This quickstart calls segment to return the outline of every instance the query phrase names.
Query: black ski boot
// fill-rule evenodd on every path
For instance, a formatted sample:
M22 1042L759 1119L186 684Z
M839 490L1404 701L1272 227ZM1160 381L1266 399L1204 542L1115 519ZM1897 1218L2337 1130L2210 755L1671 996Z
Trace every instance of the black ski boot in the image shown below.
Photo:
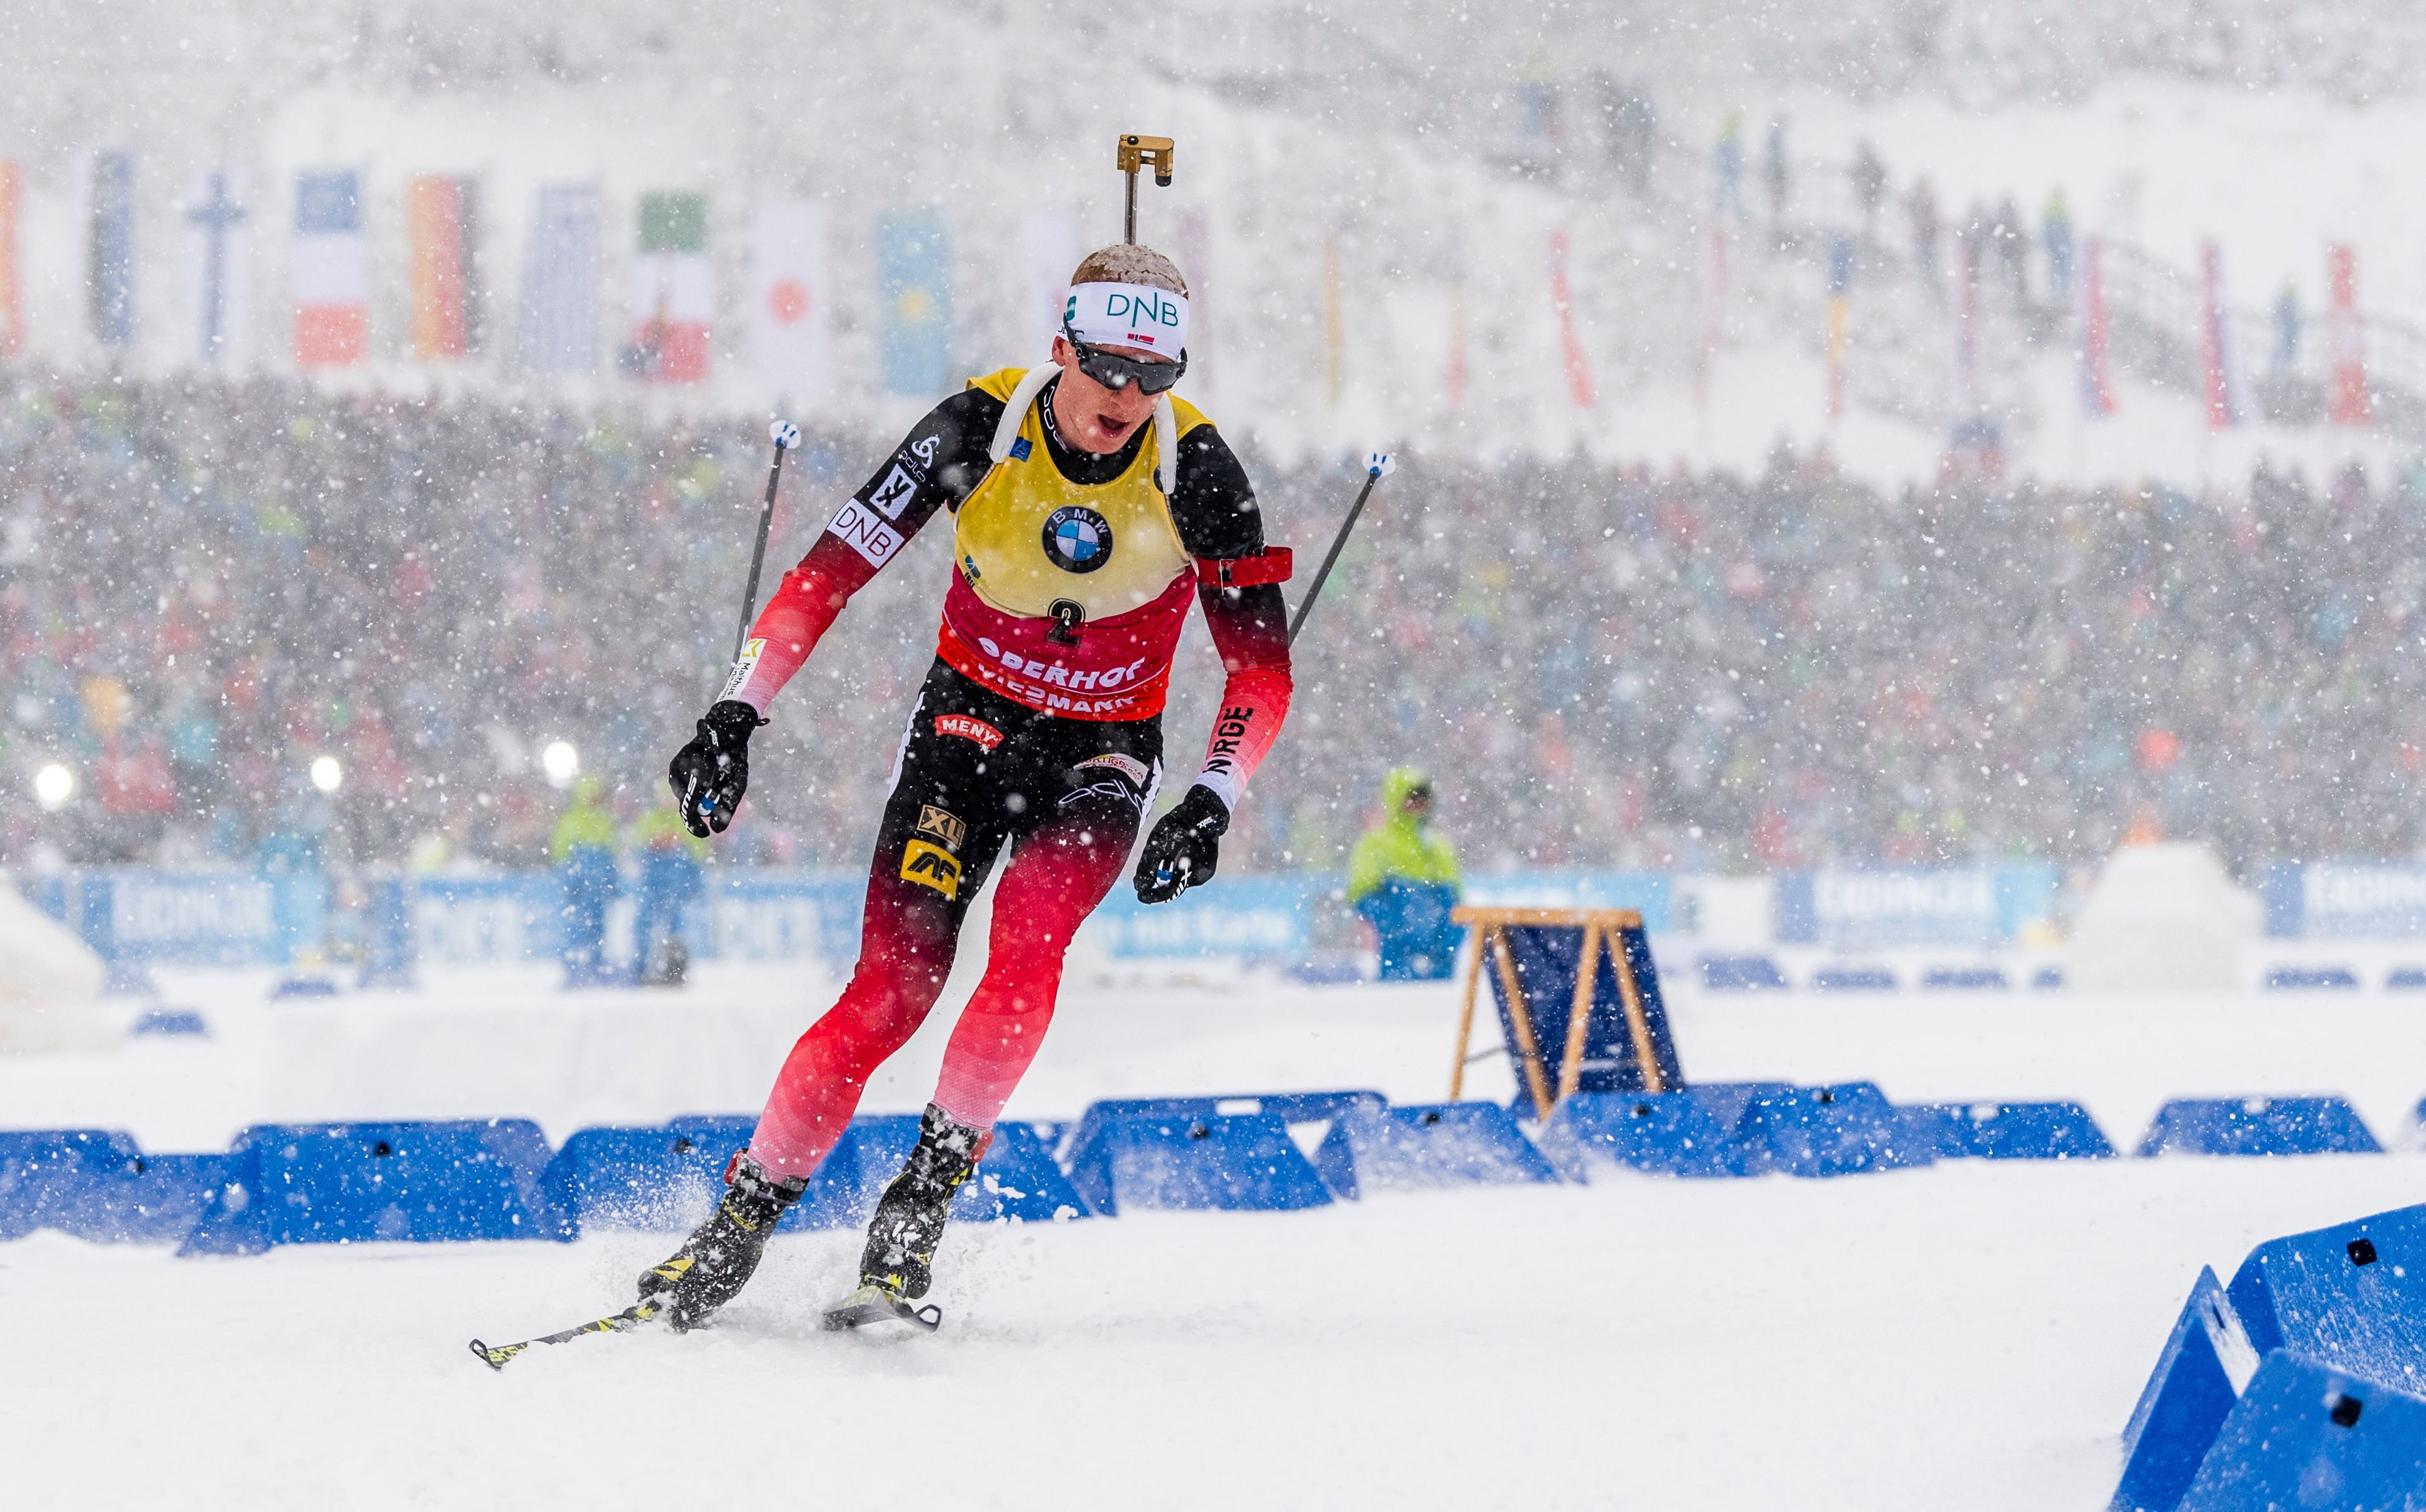
M931 1284L931 1264L946 1221L949 1202L957 1189L969 1179L992 1135L959 1123L931 1103L922 1116L920 1136L899 1175L886 1187L872 1219L862 1260L860 1285L843 1303L824 1315L827 1327L839 1329L891 1318L916 1323L931 1330L941 1323L939 1308L913 1308L909 1303L924 1296Z
M745 1150L735 1154L726 1170L727 1191L713 1212L668 1260L642 1273L638 1283L642 1302L664 1293L668 1322L678 1332L700 1325L738 1293L757 1267L768 1238L784 1211L805 1193L807 1181L801 1177L776 1182Z

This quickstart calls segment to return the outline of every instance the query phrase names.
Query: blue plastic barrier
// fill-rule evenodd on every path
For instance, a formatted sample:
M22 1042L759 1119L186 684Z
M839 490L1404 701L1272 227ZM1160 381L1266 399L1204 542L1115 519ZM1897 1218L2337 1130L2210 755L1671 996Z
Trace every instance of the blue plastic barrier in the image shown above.
M1327 1205L1332 1199L1318 1172L1291 1139L1286 1120L1276 1113L1193 1117L1151 1115L1098 1117L1091 1108L1073 1146L1068 1175L1090 1211L1108 1217L1127 1209L1284 1211Z
M1775 962L1766 955L1704 956L1699 963L1705 989L1715 991L1755 991L1786 990L1790 984Z
M731 1155L746 1139L750 1129L743 1127L738 1139L702 1138L699 1130L662 1125L639 1127L591 1127L575 1131L547 1163L542 1184L549 1204L583 1232L594 1227L663 1232L686 1231L704 1216L721 1190L721 1175Z
M207 1022L199 1011L188 1009L164 1009L154 1008L146 1012L134 1022L130 1030L134 1035L196 1036L208 1037Z
M2267 990L2356 990L2362 985L2356 971L2347 967L2334 966L2278 966L2268 970L2263 983Z
M2426 989L2426 967L2395 967L2387 974L2385 984L2386 990L2414 990Z
M1314 1158L1317 1170L1334 1195L1353 1201L1372 1192L1421 1190L1464 1186L1558 1181L1558 1172L1523 1134L1512 1114L1494 1102L1459 1103L1379 1109L1359 1106L1335 1118Z
M2346 1509L2415 1508L2426 1502L2426 1400L2361 1379L2286 1350L2268 1354L2227 1418L2182 1500L2179 1512L2264 1512L2292 1508Z
M1810 987L1816 991L1891 992L1899 988L1898 979L1891 969L1882 967L1826 967L1815 970L1808 980Z
M2110 1512L2171 1512L2191 1485L2243 1388L2256 1372L2259 1359L2212 1269L2203 1268L2141 1395L2123 1436L2124 1470Z
M2042 967L2032 974L2030 984L2033 991L2061 990L2065 986L2065 978L2062 969L2052 967Z
M180 1254L243 1254L288 1244L572 1238L574 1223L549 1204L541 1184L550 1153L538 1126L526 1120L461 1121L257 1127L247 1130L232 1147L226 1183L211 1195Z
M1102 1100L1089 1106L1059 1146L1066 1159L1093 1139L1107 1121L1127 1118L1191 1120L1266 1114L1279 1117L1285 1125L1327 1122L1353 1109L1382 1110L1387 1101L1378 1091L1355 1089L1335 1091Z
M1932 967L1925 971L1920 984L1924 990L1989 991L2009 991L2011 984L2003 970L1994 967Z
M2060 1160L2112 1157L2116 1152L2087 1110L2078 1103L2057 1102L1914 1105L1904 1109L1909 1125L1938 1158Z
M549 1203L579 1226L679 1233L696 1225L722 1190L722 1175L733 1153L745 1146L755 1126L753 1117L687 1115L660 1126L593 1128L577 1130L550 1162L542 1184ZM855 1119L820 1167L802 1200L785 1211L783 1228L851 1228L865 1226L884 1186L899 1170L917 1136L916 1115L870 1115ZM1063 1215L1085 1216L1085 1209L1035 1125L1001 1123L974 1179L956 1195L951 1211L955 1222L1048 1221Z
M2283 1348L2418 1395L2426 1395L2426 1204L2382 1212L2341 1225L2272 1240L2255 1248L2234 1276L2227 1295L2257 1351Z
M131 1134L96 1129L0 1132L0 1239L19 1238L57 1222L83 1200L82 1192L88 1186L137 1158L138 1151Z
M953 1222L1048 1222L1087 1215L1086 1204L1036 1132L1028 1125L999 1123L974 1177L956 1193L949 1211ZM794 1211L807 1228L865 1228L886 1185L898 1175L919 1135L919 1117L903 1114L864 1116L853 1121L812 1182L810 1191Z
M146 1155L129 1135L120 1131L80 1130L0 1133L0 1239L14 1238L45 1227L96 1243L169 1243L180 1240L194 1227L208 1195L218 1186L229 1158L218 1154Z
M2348 1102L2333 1096L2269 1098L2176 1099L2161 1107L2136 1151L2143 1157L2171 1153L2231 1156L2272 1156L2331 1153L2377 1153L2383 1148Z
M1309 985L1324 986L1358 984L1367 980L1360 952L1340 951L1313 953L1286 960L1282 968L1283 974L1291 981Z
M176 1244L195 1227L211 1195L222 1188L232 1158L222 1153L137 1154L112 1169L95 1171L52 1216L50 1226L91 1242Z
M1926 1164L1934 1159L1930 1141L1914 1133L1901 1110L1891 1103L1874 1083L1856 1082L1825 1086L1766 1091L1751 1098L1735 1129L1737 1143L1743 1148L1748 1172L1773 1171L1803 1178L1821 1178Z
M1604 1161L1637 1171L1696 1178L1739 1177L1748 1173L1745 1155L1732 1132L1748 1100L1735 1085L1723 1084L1663 1094L1578 1094L1562 1100L1541 1130L1541 1149L1565 1179L1587 1181L1592 1164Z

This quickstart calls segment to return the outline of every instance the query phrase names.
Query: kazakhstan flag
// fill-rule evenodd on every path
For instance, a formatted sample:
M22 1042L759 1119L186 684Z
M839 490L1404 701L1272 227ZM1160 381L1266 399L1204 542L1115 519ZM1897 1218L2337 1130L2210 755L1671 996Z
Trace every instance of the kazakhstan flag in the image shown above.
M887 393L924 398L941 395L948 382L951 316L948 239L940 213L930 208L888 213L879 219L878 236L880 321L883 386Z

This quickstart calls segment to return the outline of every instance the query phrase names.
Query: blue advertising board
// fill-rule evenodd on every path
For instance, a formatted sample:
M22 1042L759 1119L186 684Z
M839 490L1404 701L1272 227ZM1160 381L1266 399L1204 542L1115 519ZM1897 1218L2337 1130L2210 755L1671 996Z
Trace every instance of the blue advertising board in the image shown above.
M823 960L839 967L856 958L865 875L844 870L751 871L710 874L704 907L690 908L681 934L692 958L754 961ZM422 961L461 965L543 961L556 958L561 942L564 902L561 884L553 872L422 877L414 888L413 927ZM627 960L635 911L635 880L627 877L623 893L608 910L608 956Z
M1312 942L1312 916L1319 899L1342 886L1338 876L1318 874L1221 876L1172 902L1150 906L1140 903L1124 882L1114 888L1080 933L1116 958L1302 954Z
M1775 883L1775 936L1780 943L1821 945L1839 951L1924 946L1992 947L2011 942L2031 925L2050 918L2060 884L2057 868L2043 863L1995 867L1859 870L1829 869L1781 873Z
M326 895L317 875L269 877L236 870L167 870L125 868L82 871L31 880L23 889L28 901L78 935L105 961L177 965L270 966L288 960L298 939L317 939Z
M1584 870L1569 871L1536 870L1472 875L1465 878L1465 903L1505 907L1625 908L1641 911L1648 934L1671 934L1676 926L1674 891L1671 877L1661 873Z
M2389 862L2335 861L2316 863L2279 862L2267 865L2260 881L2268 935L2279 937L2333 938L2392 938L2426 935L2426 865Z

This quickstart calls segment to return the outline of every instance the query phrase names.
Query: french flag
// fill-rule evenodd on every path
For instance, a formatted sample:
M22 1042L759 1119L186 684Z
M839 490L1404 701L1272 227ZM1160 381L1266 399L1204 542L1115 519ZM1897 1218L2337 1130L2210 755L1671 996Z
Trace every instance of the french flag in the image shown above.
M307 368L354 366L364 361L367 345L367 278L359 177L353 171L302 172L298 179L293 269L296 307L296 353L299 364Z

